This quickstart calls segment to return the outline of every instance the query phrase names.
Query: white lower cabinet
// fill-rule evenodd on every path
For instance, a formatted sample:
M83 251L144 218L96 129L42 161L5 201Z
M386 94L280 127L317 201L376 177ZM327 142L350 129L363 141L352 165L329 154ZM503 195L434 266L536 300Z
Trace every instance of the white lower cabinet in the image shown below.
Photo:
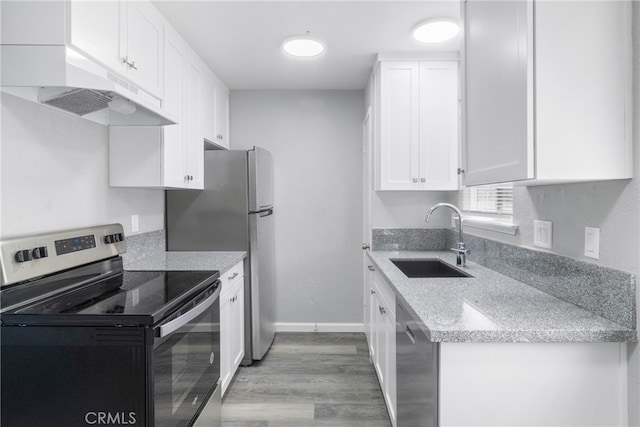
M244 272L243 274L244 263L240 262L233 267L228 271L222 274L221 278L221 282L222 289L220 299L220 375L222 387L222 394L224 395L244 356Z
M439 390L439 426L445 427L462 426L570 426L574 427L597 426L627 426L627 360L626 343L440 343Z
M395 295L384 279L375 271L372 275L371 287L369 293L370 324L371 326L369 343L370 351L370 356L376 372L385 401L392 425L396 427L396 348L395 333L396 329L395 308Z
M627 343L609 342L545 342L541 343L509 342L438 342L437 393L439 427L498 426L576 427L599 426L628 426L627 370ZM365 321L371 360L374 366L393 427L398 425L397 405L406 409L407 402L397 402L396 331L395 293L386 280L376 271L368 271L368 280L364 287Z

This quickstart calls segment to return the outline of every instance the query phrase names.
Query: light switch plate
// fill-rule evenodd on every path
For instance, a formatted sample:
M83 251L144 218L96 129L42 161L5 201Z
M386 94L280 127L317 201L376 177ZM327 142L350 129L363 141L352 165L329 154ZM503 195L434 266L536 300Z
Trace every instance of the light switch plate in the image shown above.
M137 214L135 214L131 216L131 229L132 233L138 232L139 230L139 218Z
M552 247L552 222L538 220L534 220L534 246L542 248L551 249Z
M585 232L584 255L587 257L599 259L600 232L600 229L595 227L585 227Z

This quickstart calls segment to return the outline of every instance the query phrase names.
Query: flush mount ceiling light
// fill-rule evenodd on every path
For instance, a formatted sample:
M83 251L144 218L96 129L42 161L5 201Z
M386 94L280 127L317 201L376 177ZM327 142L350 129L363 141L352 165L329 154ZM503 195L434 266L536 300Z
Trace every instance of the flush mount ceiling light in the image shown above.
M422 43L436 43L445 41L451 39L457 35L459 31L459 25L453 20L445 18L438 18L436 19L430 19L419 24L413 29L413 37L418 41Z
M325 49L323 44L319 39L309 36L309 31L304 35L295 36L285 39L282 45L283 50L289 55L301 58L308 58L317 56L323 53Z

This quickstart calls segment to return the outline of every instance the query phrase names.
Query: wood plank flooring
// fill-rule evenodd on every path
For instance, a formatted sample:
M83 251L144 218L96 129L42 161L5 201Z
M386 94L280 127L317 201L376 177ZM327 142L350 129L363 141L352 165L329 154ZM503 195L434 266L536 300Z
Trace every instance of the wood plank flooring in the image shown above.
M271 348L264 359L249 366L240 368L233 383L224 398L222 408L222 427L296 427L315 426L348 427L391 427L381 391L373 367L370 363L365 335L361 333L278 333Z

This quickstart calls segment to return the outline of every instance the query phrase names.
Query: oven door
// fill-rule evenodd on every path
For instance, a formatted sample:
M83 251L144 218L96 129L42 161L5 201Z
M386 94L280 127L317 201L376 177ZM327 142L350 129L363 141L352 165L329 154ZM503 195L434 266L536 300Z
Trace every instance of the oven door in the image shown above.
M153 374L153 391L154 427L184 427L191 426L204 407L205 402L209 401L219 379L220 371L219 355L220 347L219 298L220 288L218 280L217 287L213 285L191 300L177 313L154 329Z

